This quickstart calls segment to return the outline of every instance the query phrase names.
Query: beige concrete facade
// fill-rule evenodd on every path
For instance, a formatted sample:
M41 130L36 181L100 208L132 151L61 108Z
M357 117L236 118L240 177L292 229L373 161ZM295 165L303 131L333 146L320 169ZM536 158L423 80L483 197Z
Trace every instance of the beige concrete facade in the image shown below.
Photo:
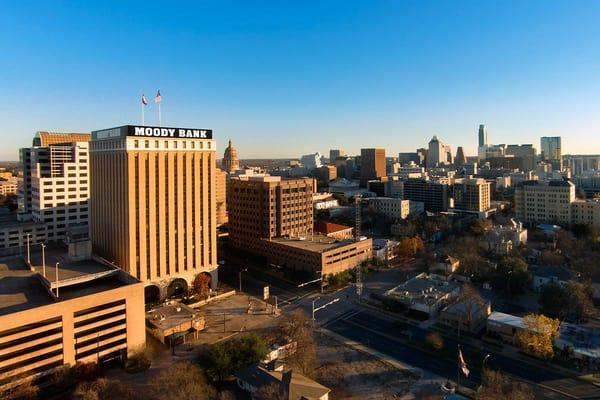
M567 225L571 223L572 204L575 200L576 196L575 191L575 186L571 181L555 180L550 181L524 181L515 188L515 215L518 220L525 223L546 223Z
M224 171L217 168L215 174L216 178L215 185L216 195L215 193L216 209L216 213L217 227L222 225L227 224L228 220L227 211L227 205L226 201L227 189L228 174Z
M452 188L454 201L454 208L460 210L483 212L490 209L491 184L485 180L480 178L463 178L455 180Z
M35 267L29 267L20 258L0 259L0 300L0 387L22 379L40 377L63 365L73 365L78 362L95 362L114 357L123 359L145 346L144 293L143 284L110 265L89 261L78 264L81 269L77 276L72 276L71 269L61 270L60 293L55 282L50 283ZM62 279L65 273L69 275L69 279Z
M162 297L175 287L184 290L198 273L203 272L211 275L213 287L216 287L217 277L216 230L216 167L215 142L206 135L206 130L174 128L142 127L125 126L106 130L93 132L90 162L91 166L92 224L91 235L94 251L109 260L113 260L126 271L147 284L153 284L160 288ZM142 133L147 128L150 136L132 136L139 128ZM171 129L176 136L161 136L161 132L169 133Z

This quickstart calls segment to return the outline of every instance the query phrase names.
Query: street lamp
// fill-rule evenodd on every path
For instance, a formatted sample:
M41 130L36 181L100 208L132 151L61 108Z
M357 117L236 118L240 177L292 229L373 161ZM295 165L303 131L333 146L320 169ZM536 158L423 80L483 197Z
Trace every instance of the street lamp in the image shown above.
M320 296L313 299L312 304L312 319L314 322L315 318L315 302L320 299Z
M246 268L240 271L239 272L239 291L242 292L242 274L243 272L247 272L248 269Z
M46 277L46 273L45 258L45 249L46 245L43 243L41 243L42 252L42 256L43 274L44 278Z
M30 240L31 234L29 233L28 232L26 237L27 239L27 260L31 267L30 250Z
M55 268L56 284L56 296L58 299L59 295L59 262L56 262Z
M491 355L489 354L487 354L484 358L482 362L482 374L485 369L485 364L487 360Z

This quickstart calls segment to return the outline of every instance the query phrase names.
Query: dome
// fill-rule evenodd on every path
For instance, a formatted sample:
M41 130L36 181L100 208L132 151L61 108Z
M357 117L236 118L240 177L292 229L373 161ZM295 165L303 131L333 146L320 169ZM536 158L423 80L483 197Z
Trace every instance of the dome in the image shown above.
M237 151L232 145L231 139L229 140L228 145L224 152L223 162L222 162L224 170L227 172L232 172L239 169L239 161Z

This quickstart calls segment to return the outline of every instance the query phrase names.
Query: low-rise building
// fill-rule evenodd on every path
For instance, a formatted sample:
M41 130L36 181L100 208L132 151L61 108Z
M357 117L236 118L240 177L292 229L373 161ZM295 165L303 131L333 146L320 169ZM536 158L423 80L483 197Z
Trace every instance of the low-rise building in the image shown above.
M427 317L434 317L438 315L440 310L447 306L460 292L460 284L445 279L437 275L431 274L421 273L398 286L385 292L385 296L402 304L409 310L418 313Z
M4 196L15 195L17 194L18 187L18 183L16 179L17 178L11 178L7 180L3 179L0 179L0 196Z
M350 198L363 193L367 190L365 189L361 189L358 182L351 181L345 178L341 178L336 180L329 183L328 191L333 194L338 194L343 196L347 198Z
M347 226L339 224L318 220L314 224L314 233L341 240L349 239L353 238L354 228Z
M527 229L523 227L523 223L512 220L510 225L496 225L487 230L479 242L480 247L487 251L489 251L498 255L506 255L516 248L527 243Z
M162 343L168 343L173 344L185 338L188 334L197 337L198 332L204 329L205 325L205 318L192 308L178 302L170 302L150 309L146 314L146 327L149 333Z
M567 268L561 266L544 265L540 266L531 266L529 269L533 275L532 286L534 291L539 292L546 284L553 283L563 286L569 281L575 277L575 273Z
M397 257L398 251L399 242L387 239L373 239L373 256L378 259L384 261L389 261Z
M18 221L16 213L12 213L5 209L0 209L0 256L10 255L23 254L28 241L33 245L39 246L39 244L45 242L47 237L47 231L46 224L42 222L32 221Z
M272 370L260 365L253 365L235 373L236 381L239 388L248 392L252 399L261 388L269 386L275 386L282 398L290 400L329 400L330 389L309 378L297 373L292 373L292 370L285 370L281 367Z
M314 193L313 196L313 206L315 210L325 210L330 208L339 206L339 201L333 197L331 193Z
M460 266L460 260L452 256L444 254L436 254L434 261L430 267L430 271L435 272L441 272L447 275L451 274L457 271Z
M479 302L471 300L465 300L463 301L454 303L444 308L440 314L439 322L458 331L469 332L475 334L481 331L485 326L488 317L491 313L491 303L488 301L483 301Z

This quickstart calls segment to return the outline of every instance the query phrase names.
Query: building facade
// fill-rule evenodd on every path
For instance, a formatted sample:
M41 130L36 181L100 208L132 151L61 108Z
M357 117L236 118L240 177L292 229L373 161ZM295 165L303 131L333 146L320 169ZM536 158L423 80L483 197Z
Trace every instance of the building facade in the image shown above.
M491 184L485 180L480 178L474 178L471 177L467 178L456 179L452 187L454 203L454 208L458 210L481 212L486 211L490 209L490 190Z
M231 140L229 140L228 145L224 152L224 156L222 160L222 168L224 172L231 173L236 171L240 168L239 164L239 160L237 150L233 146Z
M361 158L360 181L360 187L366 187L368 181L377 179L386 176L386 162L385 149L380 149L371 148L367 149L361 149Z
M91 193L92 197L91 235L94 251L118 265L133 276L152 287L147 289L154 292L158 289L162 297L183 292L198 273L209 274L214 289L217 279L216 228L216 162L215 143L210 130L198 129L135 126L123 126L93 132L90 161L92 177Z
M540 141L541 149L541 157L542 161L546 161L552 163L555 170L562 170L562 141L560 136L555 137L541 137Z
M369 205L369 209L377 213L384 215L392 221L396 222L402 219L405 219L411 216L420 214L424 212L424 203L397 198L377 197L368 199Z
M516 186L515 191L515 215L518 220L525 223L545 223L567 225L571 223L572 219L571 205L575 200L575 186L572 182L564 180L556 180L552 181L525 181Z
M423 203L425 211L438 212L447 211L449 204L449 186L445 183L441 183L423 179L406 179L403 184L403 197L404 199Z

